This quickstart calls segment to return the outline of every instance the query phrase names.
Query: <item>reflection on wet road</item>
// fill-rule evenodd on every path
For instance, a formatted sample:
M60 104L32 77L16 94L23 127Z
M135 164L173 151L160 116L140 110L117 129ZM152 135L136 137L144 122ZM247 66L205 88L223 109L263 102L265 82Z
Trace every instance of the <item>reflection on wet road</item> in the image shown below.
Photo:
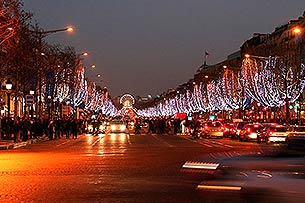
M259 195L261 201L266 197L270 200L278 200L287 199L284 194L289 193L288 189L282 191L281 196L268 190L254 189L250 187L245 190L245 184L253 183L258 184L271 179L277 181L287 181L283 184L303 184L303 179L293 178L304 169L302 157L293 158L287 157L283 161L277 157L266 158L262 161L245 159L243 155L248 154L254 155L278 151L280 147L271 145L259 145L255 143L242 143L226 139L194 140L192 138L173 135L150 135L144 134L140 135L126 134L101 134L97 136L84 135L76 139L67 140L63 138L56 140L42 142L16 149L0 152L0 202L43 202L47 203L62 202L68 203L83 202L173 202L256 202L257 198L252 195ZM240 195L235 189L239 187L244 192ZM245 181L248 179L259 179L259 181ZM289 186L291 194L295 191ZM260 167L268 166L269 170ZM282 175L288 171L290 175ZM283 179L273 179L280 177ZM268 178L271 174L272 178Z

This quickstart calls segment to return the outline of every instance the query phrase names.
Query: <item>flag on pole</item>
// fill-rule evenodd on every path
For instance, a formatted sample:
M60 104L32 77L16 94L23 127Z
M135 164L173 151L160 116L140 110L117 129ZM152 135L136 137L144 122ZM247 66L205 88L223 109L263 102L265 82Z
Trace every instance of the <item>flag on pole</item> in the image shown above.
M207 58L210 54L206 51L205 50L204 62L204 66L208 65L207 64Z

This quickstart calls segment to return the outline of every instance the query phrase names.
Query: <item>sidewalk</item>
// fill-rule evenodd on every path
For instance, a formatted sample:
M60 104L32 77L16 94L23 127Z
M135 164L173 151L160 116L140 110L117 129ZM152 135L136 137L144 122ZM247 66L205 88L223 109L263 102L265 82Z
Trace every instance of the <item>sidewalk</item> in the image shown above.
M28 145L29 144L35 143L39 141L40 140L47 140L47 137L44 136L36 139L32 139L25 141L16 143L15 144L13 140L0 140L0 150L5 150L10 149L17 148Z

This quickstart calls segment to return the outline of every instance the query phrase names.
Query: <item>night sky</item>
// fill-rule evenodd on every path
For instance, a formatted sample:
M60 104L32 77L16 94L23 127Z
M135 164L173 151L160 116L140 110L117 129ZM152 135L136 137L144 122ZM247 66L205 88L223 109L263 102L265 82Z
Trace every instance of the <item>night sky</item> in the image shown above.
M33 13L35 19L44 30L48 30L64 28L68 25L72 25L76 28L74 34L62 33L52 34L45 39L52 44L60 44L74 47L78 53L88 51L91 55L84 60L85 67L94 64L98 67L94 70L87 69L87 74L101 86L107 86L112 96L119 96L125 93L130 93L136 96L158 95L171 88L175 88L192 78L199 66L203 63L205 50L209 53L208 64L218 63L226 59L227 55L238 50L244 41L250 38L253 33L271 33L274 28L302 15L305 10L305 0L299 0L24 0L24 9ZM97 74L102 74L102 81L98 81Z

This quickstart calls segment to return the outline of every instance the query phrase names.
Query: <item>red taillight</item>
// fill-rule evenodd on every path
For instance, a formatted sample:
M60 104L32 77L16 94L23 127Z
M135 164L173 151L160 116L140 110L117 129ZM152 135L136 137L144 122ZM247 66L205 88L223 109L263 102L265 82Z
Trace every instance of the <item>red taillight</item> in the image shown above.
M251 131L251 129L249 128L247 128L247 132L250 133Z
M273 132L269 132L269 136L272 136Z

